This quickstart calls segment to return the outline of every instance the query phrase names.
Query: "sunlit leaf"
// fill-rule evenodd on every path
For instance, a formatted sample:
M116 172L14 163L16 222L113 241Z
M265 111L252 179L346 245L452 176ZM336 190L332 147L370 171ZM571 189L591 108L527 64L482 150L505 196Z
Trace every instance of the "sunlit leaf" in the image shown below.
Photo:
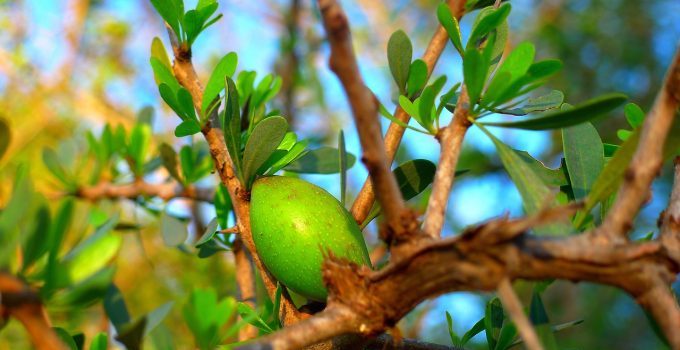
M418 106L418 110L422 121L422 126L433 134L437 132L434 127L434 120L437 116L433 114L434 110L434 104L436 96L438 95L446 82L446 76L441 76L432 83L432 84L425 88L420 98L420 102Z
M250 186L257 170L262 166L276 149L284 137L288 128L288 124L283 117L276 116L264 119L256 125L246 144L243 159L243 175L246 186Z
M407 83L407 97L413 97L422 90L426 83L428 78L428 69L426 64L422 59L417 59L411 63Z
M230 52L221 59L213 70L213 71L206 85L204 92L201 109L201 113L204 119L208 117L207 113L211 105L218 102L216 100L221 91L225 89L225 77L231 77L237 68L238 58L235 52Z
M502 24L508 16L511 10L511 7L509 3L505 3L498 8L490 11L480 12L471 33L466 47L466 51L476 47L481 39Z
M525 75L533 62L535 51L534 45L528 42L523 42L514 49L500 65L491 81L487 90L481 102L482 106L499 105L506 102L498 99L507 88L511 87L514 81Z
M576 200L580 200L586 197L604 166L604 149L599 134L592 124L588 123L583 123L571 127L562 129L563 148L568 172L573 193Z
M626 118L628 122L632 128L636 128L642 125L644 121L645 115L643 110L637 105L633 103L628 103L624 108L624 113Z
M89 350L107 350L108 348L108 337L107 333L104 332L100 332L94 336L90 344Z
M439 21L442 26L446 30L451 41L454 46L461 56L464 54L459 24L457 20L453 15L449 7L446 3L441 3L437 9L437 16Z
M622 94L607 94L587 101L570 109L551 113L538 117L519 121L503 122L492 122L482 123L482 125L531 130L545 130L563 128L579 124L600 117L621 105L621 104L627 100L626 96Z
M183 121L175 128L174 133L176 137L181 137L190 136L201 132L201 126L196 120L192 119L188 119Z

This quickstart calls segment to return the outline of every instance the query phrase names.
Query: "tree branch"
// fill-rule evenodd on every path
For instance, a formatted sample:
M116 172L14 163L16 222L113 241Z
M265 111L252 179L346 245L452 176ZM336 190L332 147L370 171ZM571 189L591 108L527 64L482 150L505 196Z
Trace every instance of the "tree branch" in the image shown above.
M84 186L77 189L74 195L80 198L91 201L97 201L103 199L115 199L124 198L133 200L140 196L149 197L157 197L165 201L168 201L175 198L185 198L198 201L213 202L214 190L209 190L196 188L192 186L188 187L184 187L180 184L176 182L171 182L156 184L149 183L142 180L139 180L132 183L124 184L116 184L108 182L101 182L93 186L89 187Z
M444 221L447 204L455 176L456 167L461 151L464 137L471 124L468 118L469 100L466 88L463 84L461 93L458 99L454 114L449 126L441 130L438 135L441 145L440 159L433 183L432 192L431 196L429 200L423 229L425 233L432 237L440 237Z
M449 39L447 32L440 24L435 33L431 39L421 59L426 63L428 71L428 79L431 74ZM351 212L357 222L362 223L366 218L375 201L375 193L370 179L367 179L363 185L355 200L351 209ZM390 165L393 161L400 144L405 131L404 127L392 122L389 126L384 139L384 143L387 155L387 159ZM451 9L454 16L459 20L463 16L465 1L461 0L447 0L447 3ZM408 123L410 116L398 105L393 115L403 123Z
M269 273L260 259L254 244L250 227L250 218L249 195L235 174L232 161L227 149L221 132L217 129L212 127L209 120L201 131L206 140L217 171L222 183L226 186L232 201L241 240L250 253L255 266L261 273L262 279L269 296L273 298L276 292L277 283L273 276ZM203 94L203 89L191 61L191 51L186 47L180 46L177 39L172 30L168 29L170 40L172 44L175 58L173 66L173 72L179 83L188 90L191 95L196 109L200 111ZM283 297L281 303L280 318L284 324L290 324L298 321L302 316L290 299Z
M0 317L7 315L12 316L22 323L29 334L32 342L36 349L43 350L67 350L66 346L62 342L53 330L41 303L40 298L35 291L31 290L21 281L15 277L5 273L0 273Z
M675 160L674 183L672 192L669 201L668 208L662 213L661 220L661 231L660 240L669 251L669 254L675 259L676 263L680 264L680 155Z
M606 240L617 242L627 240L627 234L632 227L632 222L640 208L648 200L651 183L658 174L662 165L664 144L680 103L680 49L678 49L667 72L665 81L656 98L655 103L645 119L638 147L626 172L615 202L612 206L603 224Z
M541 344L534 328L524 312L524 309L509 280L506 278L501 280L497 290L497 293L502 303L510 315L512 320L516 326L526 346L530 350L542 350L543 348Z
M399 237L408 232L408 225L413 225L412 221L413 215L408 215L396 180L391 172L382 138L378 114L378 107L376 99L363 82L352 46L351 35L347 17L340 5L334 0L319 0L318 2L331 50L329 65L341 82L350 104L359 135L363 153L362 159L368 170L372 185L377 188L378 199L384 212L388 230L388 236Z

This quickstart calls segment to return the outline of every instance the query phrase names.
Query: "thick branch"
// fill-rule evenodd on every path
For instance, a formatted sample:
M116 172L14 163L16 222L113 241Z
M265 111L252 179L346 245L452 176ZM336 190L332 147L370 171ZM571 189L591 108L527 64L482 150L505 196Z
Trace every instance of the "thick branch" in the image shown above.
M37 293L29 288L21 281L15 277L5 273L0 273L0 318L4 315L8 315L15 318L22 323L29 334L32 342L36 349L43 350L66 350L66 346L61 341L53 330Z
M456 167L461 151L464 137L471 124L468 120L469 99L465 86L463 86L462 91L459 97L453 118L448 126L440 131L439 137L441 145L440 159L433 183L432 194L429 200L423 229L425 233L432 237L440 237L445 218L445 214L448 200L454 180Z
M117 198L135 199L140 196L149 197L157 197L165 201L177 198L184 198L201 201L212 202L214 194L213 190L200 189L193 187L184 187L176 182L172 182L156 184L141 181L125 184L117 184L106 182L102 182L90 187L81 187L77 189L75 195L80 198L91 201L95 201L103 199L119 199Z
M334 0L319 0L318 2L331 50L329 62L331 70L335 73L340 80L350 103L363 151L363 161L368 169L372 184L377 188L378 199L384 212L389 232L397 237L403 235L405 225L401 222L406 220L404 202L396 181L390 169L379 123L377 100L363 82L352 46L351 35L347 17L340 5Z
M431 74L449 39L448 34L440 24L430 41L421 59L426 63L428 70L428 79ZM371 181L367 179L354 202L352 207L351 212L357 222L362 223L366 218L372 207L375 200L375 195ZM387 154L387 158L389 163L393 161L400 144L405 131L404 127L392 122L389 126L384 139L384 143ZM465 1L459 0L448 0L447 3L451 9L454 16L459 20L464 13L464 9ZM402 122L408 123L410 116L398 105L393 115Z
M615 202L612 206L603 224L606 239L614 241L621 241L625 239L628 232L632 227L632 222L640 208L648 200L651 183L658 174L662 165L664 144L680 103L680 49L678 49L669 67L664 84L660 90L653 106L646 118L643 126L638 148L625 174L624 181L620 189Z
M667 209L663 212L662 217L661 234L660 239L664 246L669 250L669 254L675 259L676 263L680 264L680 156L675 158L674 184Z

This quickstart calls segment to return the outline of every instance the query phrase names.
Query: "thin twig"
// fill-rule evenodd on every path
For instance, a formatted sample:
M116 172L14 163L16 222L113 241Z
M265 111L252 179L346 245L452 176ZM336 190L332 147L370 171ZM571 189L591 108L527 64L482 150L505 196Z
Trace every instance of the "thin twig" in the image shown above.
M362 159L368 169L372 184L377 188L377 196L382 208L389 232L399 237L404 230L403 217L406 213L403 199L395 178L391 172L382 138L378 116L378 106L374 96L364 83L361 76L352 45L351 36L348 19L339 3L334 0L319 0L318 2L331 50L329 62L330 67L340 80L349 101L357 128L363 152Z
M27 331L35 348L41 350L66 350L66 346L62 342L53 330L49 320L37 293L29 288L19 279L6 273L0 273L0 315L6 314L15 318L23 324Z
M118 184L107 182L101 182L93 186L82 186L75 191L75 196L85 200L94 201L105 199L118 199L120 198L135 199L141 196L146 197L157 197L165 201L168 201L175 198L184 198L198 201L211 202L213 201L214 194L213 190L209 190L199 189L192 186L188 187L184 187L180 184L175 182L171 182L155 184L146 182L142 180L138 180L132 183Z
M442 129L438 135L441 145L440 159L433 183L432 192L431 196L429 200L423 229L425 233L432 237L440 237L444 221L447 204L455 176L456 166L461 152L464 137L471 124L468 118L469 100L466 88L463 84L453 117L448 127Z
M425 62L428 70L428 79L431 74L449 39L447 32L440 24L435 33L431 39L421 59ZM362 223L367 217L375 201L375 193L370 179L367 179L364 183L353 204L351 212L357 222ZM384 138L384 143L387 154L388 163L394 162L393 161L406 129L398 124L392 122L389 126ZM454 16L459 20L463 16L465 1L461 0L447 0L447 3L451 9ZM398 105L394 113L395 118L407 124L411 117Z
M620 242L627 239L627 235L632 227L632 221L641 207L647 200L650 194L650 185L659 172L662 165L664 144L680 103L680 47L672 60L666 75L665 81L656 98L655 103L645 119L642 129L638 147L628 168L616 199L603 223L603 239L615 242Z
M509 279L503 278L499 284L497 291L498 296L517 328L528 350L543 350L542 346L535 330L525 313L520 300L516 294Z

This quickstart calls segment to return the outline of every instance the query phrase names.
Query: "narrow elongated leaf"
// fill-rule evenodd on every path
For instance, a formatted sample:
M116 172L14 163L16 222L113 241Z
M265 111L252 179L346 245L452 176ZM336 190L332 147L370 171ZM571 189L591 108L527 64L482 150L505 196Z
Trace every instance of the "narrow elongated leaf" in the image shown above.
M237 306L238 312L242 318L250 320L250 324L256 327L262 331L266 334L272 333L274 331L257 313L251 306L240 301Z
M108 346L108 337L107 333L103 332L100 332L94 336L90 344L89 350L107 350Z
M495 350L504 350L509 348L512 344L514 339L517 337L518 333L516 326L512 323L506 322L501 329L496 345Z
M104 297L103 304L106 315L117 330L120 331L124 325L130 322L130 317L123 295L117 286L112 283L109 287Z
M553 207L558 205L553 195L548 187L527 163L521 159L517 153L498 139L485 128L477 123L480 128L491 140L494 144L504 167L521 195L524 209L527 214L535 214L547 207ZM561 235L569 233L570 229L566 225L560 224L553 224L544 227L536 228L535 231L540 234Z
M288 124L283 117L276 116L267 118L256 125L245 146L243 161L243 175L246 186L250 187L257 170L261 167L276 149L283 139L288 129Z
M181 109L183 118L181 119L188 120L197 120L196 116L196 112L195 112L193 99L190 93L184 87L180 87L177 91L177 100L178 104Z
M486 80L488 70L489 62L485 60L484 55L474 48L467 50L463 62L463 68L464 80L469 96L471 107L477 103L480 96Z
M448 330L452 344L452 345L460 347L461 346L461 340L459 336L456 333L453 328L453 320L449 312L448 311L445 313L448 327Z
M221 91L225 89L225 77L231 77L234 73L236 69L238 61L237 53L231 52L222 58L214 69L205 87L202 103L201 113L204 119L208 117L208 110L211 105L217 102L216 99Z
M387 49L388 62L391 73L398 87L401 94L406 94L406 84L408 79L410 66L412 59L412 45L410 40L404 31L398 30L392 34L388 42Z
M499 105L505 102L497 98L503 94L504 90L511 86L514 82L526 74L534 59L535 51L534 45L528 42L523 42L514 49L501 64L490 83L488 88L482 100L481 104L485 106L492 105Z
M131 350L142 350L142 343L147 321L146 317L142 317L122 326L115 338L116 340L124 345L126 349Z
M179 174L178 169L177 153L175 152L174 148L166 143L162 143L160 147L160 152L161 158L163 165L171 176L177 181L182 182L182 180Z
M461 56L464 55L464 51L462 41L459 24L457 20L453 15L449 7L446 3L441 3L437 9L437 16L439 21L442 26L446 30L451 41L454 46Z
M504 311L501 303L498 298L494 298L486 304L484 322L484 327L488 344L490 349L495 349L500 332L503 324L504 318Z
M49 148L45 148L42 155L43 161L48 170L64 185L67 187L71 187L73 184L73 180L70 174L69 175L62 165L56 152Z
M298 142L282 157L275 162L271 167L269 171L267 171L267 175L272 175L284 168L289 164L293 162L301 157L305 154L307 145L309 144L309 140L303 140Z
M225 95L225 109L222 114L221 122L226 145L227 149L236 169L237 174L243 183L244 181L241 154L241 123L240 118L239 95L235 85L233 81L230 77L226 77L225 81L225 85L227 93Z
M425 88L420 98L420 102L418 106L419 114L423 123L422 126L432 133L436 133L434 125L434 118L438 117L434 113L434 104L436 96L438 95L446 82L446 76L440 76L434 83Z
M407 96L411 98L413 97L422 90L426 83L428 78L428 69L426 64L422 59L417 59L412 62L410 67L409 74L407 82Z
M106 267L86 279L55 294L50 300L50 305L60 308L83 308L92 305L103 297L112 281L115 273L115 268L111 267Z
M475 336L483 331L484 331L485 327L484 322L484 317L477 322L473 325L473 327L466 332L461 339L462 345L464 345Z
M552 90L551 92L545 95L534 98L529 98L523 106L511 109L494 109L493 112L503 114L522 116L533 113L546 111L552 109L558 108L562 105L564 98L564 94L558 90Z
M322 147L317 149L309 151L304 155L284 168L287 171L298 173L333 174L338 173L339 156L339 152L337 149L330 147ZM349 170L354 164L357 158L352 154L347 152L347 167Z
M175 302L171 301L163 304L156 308L150 312L145 316L147 320L146 326L144 330L144 336L148 335L151 332L162 322L171 310Z
M8 123L5 119L0 118L0 159L1 161L4 154L7 150L11 141L11 132Z
M496 122L482 123L483 125L530 130L545 130L562 128L580 124L587 121L600 117L621 105L628 99L625 95L616 93L603 95L585 102L570 109L547 114L540 117L510 122Z
M539 339L546 350L559 350L555 337L542 301L540 296L535 290L532 294L532 300L531 300L529 316L534 326Z
M25 241L23 245L23 257L22 268L24 271L45 254L48 249L48 240L46 240L44 234L50 228L50 214L47 206L41 206L34 215L36 221L34 230Z
M214 199L214 205L219 224L221 227L226 228L228 224L228 216L232 209L231 198L226 187L221 183L217 188Z
M580 200L586 197L604 166L604 150L602 142L598 133L592 124L588 123L581 124L562 129L563 147L568 172L573 193L576 200Z
M511 11L511 7L509 3L505 3L497 9L483 12L481 11L477 18L465 50L469 50L476 47L481 39L495 29L505 21Z
M164 66L170 71L172 70L172 66L165 47L163 43L159 37L154 37L152 41L151 48L151 57L156 58ZM161 82L157 81L155 82L158 84Z
M379 112L382 116L386 118L392 122L402 127L407 128L420 133L429 134L428 132L415 128L400 120L393 116L384 106L385 105L380 104L379 108Z
M190 136L201 132L201 126L196 120L192 119L188 119L183 121L175 128L174 133L176 137Z
M64 345L70 350L78 350L78 347L74 339L67 331L62 328L58 327L52 327L53 330Z
M128 157L132 160L134 165L133 172L137 175L142 175L144 168L144 161L146 158L151 139L151 128L145 124L137 124L131 129L128 151Z

